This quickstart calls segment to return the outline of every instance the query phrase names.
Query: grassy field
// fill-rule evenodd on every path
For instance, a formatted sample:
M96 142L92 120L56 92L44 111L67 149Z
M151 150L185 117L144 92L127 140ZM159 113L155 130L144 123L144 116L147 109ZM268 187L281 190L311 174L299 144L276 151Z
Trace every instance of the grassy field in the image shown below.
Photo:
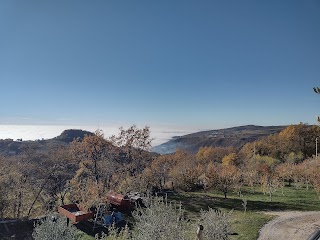
M275 217L264 212L277 211L320 211L320 200L313 189L307 190L304 188L297 189L293 187L286 187L284 190L284 197L280 190L274 194L272 203L269 200L269 196L262 193L259 187L254 189L246 187L242 192L243 196L247 201L247 210L245 213L242 204L244 199L233 193L228 194L227 200L220 192L214 191L205 191L185 193L180 193L169 197L169 201L181 202L183 207L186 211L187 217L196 222L201 209L206 210L209 208L217 209L226 212L230 212L230 218L231 228L233 235L229 238L232 240L256 240L258 237L260 228ZM95 238L83 233L81 240L91 240Z
M206 210L208 207L220 210L226 212L231 212L230 219L232 231L235 235L231 235L231 239L248 240L256 240L259 234L259 229L274 217L263 212L276 211L287 211L291 210L304 211L320 211L320 201L314 190L299 189L292 187L286 187L284 190L284 197L280 190L274 194L272 203L269 200L269 196L263 194L259 188L255 188L253 193L251 188L244 188L242 193L247 202L247 210L245 213L242 205L243 201L237 194L231 193L229 194L227 199L224 199L223 195L219 192L213 191L207 191L187 193L181 193L169 198L173 200L181 202L190 219L196 220L201 209Z

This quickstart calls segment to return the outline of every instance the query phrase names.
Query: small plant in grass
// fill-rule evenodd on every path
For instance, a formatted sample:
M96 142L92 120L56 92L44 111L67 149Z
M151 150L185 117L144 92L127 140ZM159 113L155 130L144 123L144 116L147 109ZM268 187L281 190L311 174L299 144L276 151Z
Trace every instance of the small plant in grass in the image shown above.
M47 218L44 220L36 224L35 225L34 232L33 230L32 236L34 240L74 240L78 239L78 236L77 229L72 225L67 226L67 222L66 218L57 218L53 217L55 218Z
M242 199L242 205L244 209L245 214L247 210L247 199L243 198Z

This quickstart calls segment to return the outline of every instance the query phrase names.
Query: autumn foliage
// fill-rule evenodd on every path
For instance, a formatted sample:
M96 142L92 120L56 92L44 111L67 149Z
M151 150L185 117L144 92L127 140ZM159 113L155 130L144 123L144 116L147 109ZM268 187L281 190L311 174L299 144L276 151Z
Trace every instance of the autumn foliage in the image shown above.
M248 143L240 149L228 148L203 147L195 154L179 149L175 153L167 155L160 155L149 152L151 145L150 131L148 127L140 129L134 126L127 129L121 128L119 134L107 139L101 131L75 140L69 145L52 149L45 153L37 150L34 145L30 144L24 149L20 155L0 158L0 218L19 218L36 216L51 211L61 204L75 202L85 209L102 202L106 192L111 189L123 193L131 191L147 192L151 193L170 189L176 191L218 190L226 199L230 192L237 192L240 197L243 186L250 186L253 192L258 184L271 201L274 192L280 190L284 194L284 185L292 185L297 188L305 188L314 190L320 195L320 181L317 174L320 170L320 160L314 158L315 150L315 140L319 133L319 127L302 124L289 126L278 134L262 138L254 142Z

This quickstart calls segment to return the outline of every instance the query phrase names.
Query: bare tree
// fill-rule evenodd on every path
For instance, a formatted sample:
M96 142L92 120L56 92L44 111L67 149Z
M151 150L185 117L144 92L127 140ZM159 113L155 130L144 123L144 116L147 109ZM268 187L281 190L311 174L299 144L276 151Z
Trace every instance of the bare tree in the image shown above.
M110 136L110 140L113 145L117 147L118 155L118 159L122 166L122 172L117 173L122 176L123 182L125 186L124 189L128 190L130 188L138 189L140 179L139 175L143 172L144 168L151 162L154 156L146 151L151 148L151 143L153 139L150 136L150 130L148 126L143 127L145 128L139 129L135 124L128 129L120 128L120 133L117 135ZM127 185L133 185L130 187Z

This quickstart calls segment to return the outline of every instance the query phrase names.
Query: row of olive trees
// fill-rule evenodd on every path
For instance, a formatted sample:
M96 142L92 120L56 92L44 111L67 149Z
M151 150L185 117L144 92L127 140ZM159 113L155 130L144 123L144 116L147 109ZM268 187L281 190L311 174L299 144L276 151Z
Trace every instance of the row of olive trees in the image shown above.
M202 210L199 214L199 218L197 222L191 222L185 218L185 214L180 204L166 202L161 199L149 199L147 206L147 208L139 209L133 213L134 220L135 222L132 231L127 226L119 230L114 225L109 227L108 234L103 234L103 236L98 239L105 240L191 240L198 239L207 240L212 239L219 240L223 240L227 239L230 232L229 223L228 219L229 215L209 208L207 211ZM34 240L48 240L57 239L61 240L66 239L71 240L80 239L81 237L74 226L66 226L66 219L60 218L53 221L50 217L48 219L37 224L33 233Z

